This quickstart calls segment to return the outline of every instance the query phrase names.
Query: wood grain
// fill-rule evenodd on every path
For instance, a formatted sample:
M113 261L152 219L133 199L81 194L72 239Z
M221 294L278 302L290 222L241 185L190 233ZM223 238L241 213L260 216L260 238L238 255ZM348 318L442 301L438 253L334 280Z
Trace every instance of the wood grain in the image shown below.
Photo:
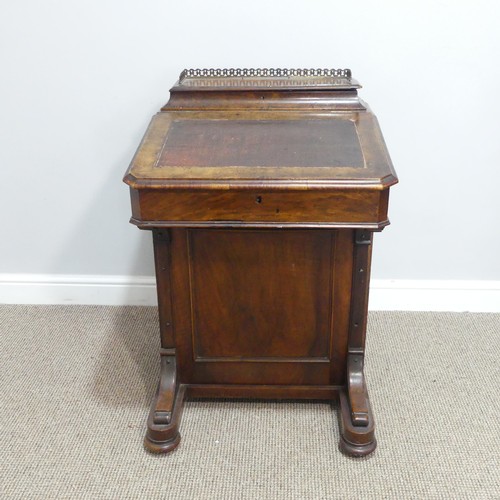
M331 314L332 250L335 233L326 231L304 231L200 230L189 232L190 275L193 318L193 352L195 360L211 358L227 358L235 361L247 359L260 360L276 358L295 360L321 358L328 360L330 356Z
M133 208L134 223L140 225L168 226L182 225L189 226L195 223L206 222L215 226L232 222L253 223L292 223L296 225L322 223L344 226L359 227L364 225L369 228L382 227L387 224L387 205L381 191L349 190L336 189L319 191L272 191L265 188L257 190L206 190L200 191L178 190L140 190L138 199Z

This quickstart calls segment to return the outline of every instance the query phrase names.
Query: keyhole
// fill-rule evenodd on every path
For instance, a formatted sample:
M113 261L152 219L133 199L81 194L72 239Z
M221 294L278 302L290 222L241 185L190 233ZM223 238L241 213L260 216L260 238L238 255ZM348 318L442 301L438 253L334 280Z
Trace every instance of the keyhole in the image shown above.
M256 203L261 204L262 202L262 198L261 196L257 196L256 199Z

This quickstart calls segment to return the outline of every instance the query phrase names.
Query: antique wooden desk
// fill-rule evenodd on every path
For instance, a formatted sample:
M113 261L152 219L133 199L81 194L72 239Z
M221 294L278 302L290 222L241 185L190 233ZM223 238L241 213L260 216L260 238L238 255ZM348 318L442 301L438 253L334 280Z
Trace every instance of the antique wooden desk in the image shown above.
M184 397L340 399L341 450L354 456L366 455L375 449L374 425L363 371L372 234L390 223L387 218L389 187L398 182L374 114L357 96L359 85L348 70L185 70L171 92L170 100L153 119L124 179L130 187L133 224L153 232L161 337L161 374L158 390L150 411L145 445L152 452L169 452L180 443L179 427Z

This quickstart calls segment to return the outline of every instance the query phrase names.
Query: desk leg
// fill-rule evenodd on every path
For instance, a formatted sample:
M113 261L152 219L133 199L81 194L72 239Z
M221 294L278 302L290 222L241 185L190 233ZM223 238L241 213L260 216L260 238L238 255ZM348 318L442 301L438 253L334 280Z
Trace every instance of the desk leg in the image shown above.
M358 457L367 455L374 451L376 447L376 441L374 433L374 421L369 400L363 372L363 356L359 355L349 354L347 362L347 390L342 390L340 394L340 429L341 433L340 448L345 454Z
M353 280L351 298L351 308L348 344L346 383L346 390L340 393L340 426L341 432L340 447L343 452L352 456L364 456L374 451L376 447L376 441L374 433L374 421L370 406L363 368L367 318L372 235L370 231L364 230L355 230L354 247Z
M147 424L147 432L144 443L147 450L156 453L164 453L169 452L176 448L180 441L179 427L185 393L185 386L177 384L176 362L175 349L161 349L161 371L158 389L151 408Z
M171 300L171 267L170 250L171 236L169 231L154 229L153 235L159 311L161 343L160 380L147 422L147 431L144 443L147 450L156 453L164 453L169 452L176 448L180 441L179 428L185 391L185 387L179 383L177 368L177 359L173 331L173 320Z

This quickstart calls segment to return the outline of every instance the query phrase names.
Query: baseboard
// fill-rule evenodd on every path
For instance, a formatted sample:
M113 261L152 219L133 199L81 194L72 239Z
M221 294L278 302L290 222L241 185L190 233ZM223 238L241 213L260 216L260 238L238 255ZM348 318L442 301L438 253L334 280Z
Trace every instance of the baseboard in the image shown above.
M430 311L477 312L500 312L500 281L452 280L375 280L371 281L369 306L370 310Z
M138 277L99 275L95 276L80 275L0 274L0 303L7 304L81 304L112 305L157 305L155 282L154 277ZM370 298L370 310L450 311L493 312L500 312L500 281L416 280L379 280L375 279L371 281Z
M139 277L104 275L49 275L27 274L0 274L0 303L9 304L73 304L96 305L156 305L157 301L155 281L154 277Z

